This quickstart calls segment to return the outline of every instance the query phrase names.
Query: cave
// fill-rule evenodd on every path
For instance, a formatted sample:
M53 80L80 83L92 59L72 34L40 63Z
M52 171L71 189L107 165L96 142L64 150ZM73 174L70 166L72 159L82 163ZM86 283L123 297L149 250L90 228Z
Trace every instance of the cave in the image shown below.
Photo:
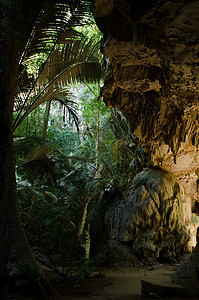
M125 137L125 147L130 149L135 155L129 164L127 185L121 190L115 186L111 189L112 179L108 187L104 188L94 218L86 223L89 204L94 197L92 186L84 199L83 184L91 178L97 181L96 171L85 174L78 191L81 195L79 208L80 216L76 224L67 217L60 218L61 212L72 204L65 189L61 197L53 188L47 190L37 173L37 185L44 190L36 198L29 185L23 186L22 191L31 194L31 202L27 208L37 216L43 212L42 205L48 203L52 213L56 212L53 220L41 223L41 233L32 225L35 236L40 236L40 241L50 233L47 229L50 222L53 235L57 239L57 233L65 233L59 223L64 226L69 243L74 238L74 249L72 244L70 254L66 254L65 247L60 247L49 239L54 248L48 254L57 254L59 247L63 256L63 270L71 258L82 256L85 264L90 254L98 266L138 265L151 267L155 263L175 262L181 254L188 254L189 259L180 264L171 280L185 287L191 297L199 297L199 193L198 119L199 113L198 99L199 37L198 29L199 21L199 1L191 0L168 1L164 0L116 0L48 1L37 1L30 7L23 1L8 0L8 4L3 0L0 9L2 18L0 34L2 55L1 60L1 71L2 75L1 90L2 99L0 107L2 138L2 143L0 159L1 173L0 189L1 193L0 211L2 220L0 246L1 257L0 266L0 277L6 292L8 279L12 278L14 283L23 284L25 267L29 266L29 272L34 273L31 279L43 289L42 282L49 287L45 277L38 272L36 259L37 249L34 254L25 235L26 225L20 214L20 192L17 199L13 132L36 107L44 102L41 98L53 90L48 87L66 71L72 73L66 65L69 61L66 56L71 53L72 59L71 67L76 67L78 76L84 79L80 65L91 62L87 56L81 55L81 61L74 63L73 54L82 54L91 43L86 44L80 33L74 32L72 24L77 27L91 8L96 23L103 36L100 49L104 57L99 63L106 62L108 67L102 88L98 82L100 95L96 94L95 104L90 105L92 114L101 99L112 112L112 126L118 139ZM65 172L69 164L63 162L60 155L59 160L64 176L60 177L60 187L66 186L72 175L78 176L75 169ZM33 64L33 72L28 74L26 62L32 56L32 53L45 53L44 62ZM93 157L93 166L100 169L97 150L97 155ZM53 74L49 66L44 66L47 61L55 66L57 76ZM37 80L41 74L45 80L41 91ZM44 147L47 131L48 115L46 121L42 144ZM43 151L37 151L37 158L48 158ZM96 68L95 72L101 80L102 68ZM57 54L61 60L50 60L58 48ZM96 145L99 146L99 130L96 131ZM35 205L38 199L42 199L41 207ZM76 217L72 206L69 216ZM36 175L30 172L32 183ZM99 129L99 110L96 124ZM77 41L77 53L71 45L76 45ZM46 109L46 116L50 110L50 104ZM85 159L85 152L81 151L81 157ZM55 91L57 94L59 85L55 85ZM56 180L51 176L52 186ZM73 162L74 157L70 155L69 160ZM32 91L36 98L30 98ZM64 184L61 178L68 178ZM89 254L85 257L87 245ZM59 201L63 206L56 206ZM0 298L5 296L0 291ZM87 48L89 55L93 52ZM67 228L71 230L67 236ZM125 157L120 163L125 163ZM65 261L66 255L70 258ZM60 258L55 257L58 263ZM27 219L31 219L27 213Z
M96 22L103 35L101 50L109 62L109 70L101 90L101 96L108 107L116 109L123 113L128 122L132 134L139 142L147 158L146 168L135 177L131 187L122 198L118 196L112 195L115 200L109 210L104 212L104 225L107 235L105 244L114 255L109 260L132 260L134 255L145 257L171 257L186 251L192 252L190 260L180 266L172 280L185 285L193 296L198 294L199 245L196 246L197 224L192 221L197 219L198 211L198 170L199 166L198 145L198 105L199 35L198 31L199 19L199 1L158 1L96 0L94 14ZM106 251L103 247L102 252L106 256Z

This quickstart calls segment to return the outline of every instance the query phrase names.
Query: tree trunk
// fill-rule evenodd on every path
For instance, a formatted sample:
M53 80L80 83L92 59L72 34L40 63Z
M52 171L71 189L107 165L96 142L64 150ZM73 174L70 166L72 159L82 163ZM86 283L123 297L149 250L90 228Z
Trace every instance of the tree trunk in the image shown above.
M0 218L1 222L0 227L0 252L1 256L0 263L0 279L5 279L12 275L16 275L21 273L27 264L34 264L35 262L31 249L26 239L20 217L17 199L13 145L13 135L12 131L13 115L13 101L16 90L16 86L19 62L20 44L20 26L21 8L22 0L0 0L0 73L1 77L0 84L0 129L1 135L0 158Z
M96 152L96 168L98 171L99 165L99 134L100 126L99 111L99 103L98 101L97 108L97 115L96 130L96 138L95 142L96 146L95 144ZM99 99L98 100L99 102Z
M96 150L96 168L98 171L99 167L99 146L100 130L100 96L99 98L100 90L100 85L98 82L98 98L93 91L93 93L95 97L97 97L97 113L96 130L96 142L95 140L96 148L95 146ZM97 172L98 175L97 176L100 174Z
M51 101L47 101L46 103L46 107L44 117L42 132L42 137L41 135L43 142L44 145L46 137L48 127L48 123L50 114L50 111Z

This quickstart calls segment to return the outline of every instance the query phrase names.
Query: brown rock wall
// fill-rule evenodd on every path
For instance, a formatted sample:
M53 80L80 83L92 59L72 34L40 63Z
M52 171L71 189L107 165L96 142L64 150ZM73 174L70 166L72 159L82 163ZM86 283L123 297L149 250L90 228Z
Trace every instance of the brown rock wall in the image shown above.
M109 74L106 78L102 91L102 95L107 106L116 108L123 112L128 120L132 132L138 139L143 148L150 158L151 164L156 165L176 175L185 187L193 202L198 199L199 139L199 1L189 0L178 0L174 1L160 0L111 0L111 9L105 0L95 0L96 7L104 5L105 14L99 13L99 9L96 9L95 17L99 27L104 34L103 45L103 52L109 59ZM168 256L173 252L196 246L196 230L199 225L190 220L192 202L181 193L177 196L165 197L160 192L174 191L179 184L171 186L164 183L162 189L158 182L156 195L156 185L151 189L139 182L139 197L134 185L132 192L132 197L127 198L125 203L115 204L110 213L109 217L110 233L109 248L121 258L123 252L126 260L132 253L123 251L124 243L133 242L133 250L138 254L142 253L146 258L151 251L155 256L164 252L164 244L168 250ZM190 261L181 266L177 272L174 280L186 286L191 295L198 295L199 267L199 244L197 244ZM167 231L160 245L161 227ZM164 209L159 213L159 198ZM198 214L198 201L193 210ZM176 245L173 249L169 243ZM165 220L164 226L159 225ZM190 243L186 244L189 239Z
M128 119L133 134L137 137L154 164L176 174L194 172L199 166L198 131L199 101L198 103L199 90L199 1L148 1L147 6L145 1L127 1L119 0L111 1L109 6L105 5L106 1L96 0L97 9L95 15L99 27L104 33L104 54L110 59L109 74L106 78L102 93L104 100L108 107L114 107L122 111ZM100 4L102 9L102 3L106 9L105 17L99 11Z

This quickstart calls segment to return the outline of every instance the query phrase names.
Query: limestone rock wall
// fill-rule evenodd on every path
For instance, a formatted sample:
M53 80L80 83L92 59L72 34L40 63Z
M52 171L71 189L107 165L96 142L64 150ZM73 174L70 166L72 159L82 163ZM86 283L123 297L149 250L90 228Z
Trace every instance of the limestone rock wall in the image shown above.
M105 209L104 220L104 228L106 228L107 239L104 245L104 252L102 256L109 254L109 262L126 262L132 261L136 258L165 258L169 259L185 252L191 252L196 245L196 234L198 224L192 224L191 219L192 217L190 197L186 193L184 189L175 176L159 168L147 168L137 175L133 181L131 188L125 194L123 198L113 199L111 206L109 201L109 207Z
M197 170L199 166L199 154L198 150L199 136L198 118L199 114L199 104L198 100L199 90L199 1L187 1L183 0L171 1L160 0L154 1L138 0L95 0L95 15L96 21L104 36L102 50L110 61L109 74L106 78L102 94L108 107L115 107L122 111L128 119L132 132L139 140L153 164L180 176Z
M131 188L123 199L116 199L105 213L104 226L106 233L106 240L104 244L104 254L113 253L112 259L116 261L130 261L137 255L145 257L164 256L169 257L191 249L196 243L196 232L197 224L191 224L191 207L199 215L198 189L199 161L199 32L199 1L193 0L95 0L95 8L94 13L98 26L103 33L102 50L109 61L109 72L105 80L101 95L109 108L113 107L123 112L128 120L131 131L138 140L148 156L150 165L159 167L167 171L154 170L143 171L134 180ZM189 261L180 267L174 280L185 285L187 281L191 295L198 295L199 269L199 245L198 243ZM166 170L178 177L178 181ZM179 181L186 187L186 193Z

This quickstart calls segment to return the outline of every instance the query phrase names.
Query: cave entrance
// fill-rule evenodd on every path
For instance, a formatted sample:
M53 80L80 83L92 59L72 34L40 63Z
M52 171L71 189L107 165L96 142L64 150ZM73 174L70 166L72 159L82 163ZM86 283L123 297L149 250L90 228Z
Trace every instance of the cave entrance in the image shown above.
M43 255L53 269L58 264L65 276L80 277L88 275L92 269L89 258L94 256L96 264L122 264L126 263L138 265L142 259L141 264L151 265L158 261L173 262L181 254L192 251L196 234L191 223L191 203L183 188L173 175L161 168L163 160L162 156L156 165L151 162L136 138L131 134L141 119L141 128L153 128L153 121L148 122L150 115L155 115L159 108L158 93L166 75L157 65L150 70L146 65L140 73L140 67L127 65L116 74L120 84L111 91L115 83L112 74L108 74L102 94L108 96L110 107L115 106L124 111L128 105L133 111L126 111L127 121L123 114L115 109L108 110L101 100L101 93L106 67L106 60L100 53L100 42L101 36L93 20L83 20L85 23L83 27L76 23L64 28L63 32L58 32L61 28L60 23L77 20L78 9L73 10L65 4L53 7L60 14L60 18L49 19L45 12L52 11L51 3L46 6L37 22L20 63L20 75L18 79L19 90L15 100L14 111L15 149L16 156L18 193L22 217L27 233L36 252ZM135 74L148 80L147 75L153 84L146 83L147 89L153 87L152 91L146 91L145 96L136 90L129 94ZM121 34L115 43L121 48L120 40L124 37L123 42L131 44L132 32L126 32L125 26L129 24L126 19L124 29L126 35ZM116 57L111 57L116 69L121 67L117 50ZM171 121L176 110L175 105L171 104L172 113L168 116ZM128 78L127 91L123 92L121 86ZM103 46L110 40L110 32L104 32L106 39ZM111 28L113 35L117 35L117 31L114 24ZM68 9L64 19L60 19L64 9ZM137 116L144 107L145 109L140 120ZM41 30L45 20L48 26ZM50 27L53 21L57 30ZM145 131L152 137L152 130ZM129 129L128 120L133 120ZM51 40L46 40L50 32ZM112 100L119 104L113 106ZM181 115L177 109L179 120ZM144 28L138 26L138 31Z
M179 194L183 199L184 211L190 207L183 195L183 189L170 174L158 167L154 168L137 139L133 136L127 120L122 113L113 108L109 111L105 106L100 93L107 68L107 61L100 51L100 45L102 37L92 17L85 14L82 27L80 20L67 28L66 23L73 22L78 16L78 10L74 10L67 6L53 6L57 13L66 10L67 19L59 19L55 16L47 16L53 4L47 4L42 13L21 59L19 82L21 89L18 93L14 107L14 128L16 137L16 147L17 175L19 190L19 199L25 199L25 194L31 192L33 199L38 193L42 200L40 206L45 205L46 200L53 207L52 214L43 216L47 224L54 223L53 218L58 216L54 211L59 203L66 206L66 217L70 225L69 235L73 235L78 241L77 245L82 244L89 249L91 224L95 221L91 217L93 211L101 208L105 194L109 193L110 207L118 212L118 223L123 224L123 234L112 241L125 251L135 252L138 256L146 258L151 255L155 257L164 256L172 257L183 252L186 247L190 248L187 241L184 237L181 242L176 236L183 236L181 225L189 221L187 215L180 207L180 201ZM131 225L125 225L122 218L120 206L124 198L129 200L129 210L133 214L127 217ZM129 94L122 93L122 88L117 88L116 95L119 100L128 98ZM46 45L47 32L40 30L44 23L51 33L51 38ZM146 105L158 94L154 92L145 95ZM59 27L55 32L51 27L53 22L56 24L60 22L64 24L64 30ZM134 185L134 194L129 199L125 193ZM107 90L107 82L112 84L112 74L107 77L103 91ZM130 100L140 103L140 93ZM107 212L102 210L104 219L109 209L108 204L105 200ZM112 234L104 228L107 241ZM28 221L21 205L24 222ZM141 172L139 187L136 175ZM24 207L33 205L31 198ZM79 213L79 218L74 222L75 213ZM103 235L99 230L99 236L104 241ZM34 45L38 43L39 48L37 52ZM26 190L22 189L26 179ZM150 178L145 178L146 174L150 174ZM95 243L99 245L100 241L96 239ZM135 195L139 194L139 198L134 199ZM150 168L146 171L142 171L146 167ZM30 234L36 234L39 229ZM65 239L61 243L68 243ZM69 259L64 256L63 261ZM132 225L137 222L137 227ZM160 69L154 69L155 73Z

